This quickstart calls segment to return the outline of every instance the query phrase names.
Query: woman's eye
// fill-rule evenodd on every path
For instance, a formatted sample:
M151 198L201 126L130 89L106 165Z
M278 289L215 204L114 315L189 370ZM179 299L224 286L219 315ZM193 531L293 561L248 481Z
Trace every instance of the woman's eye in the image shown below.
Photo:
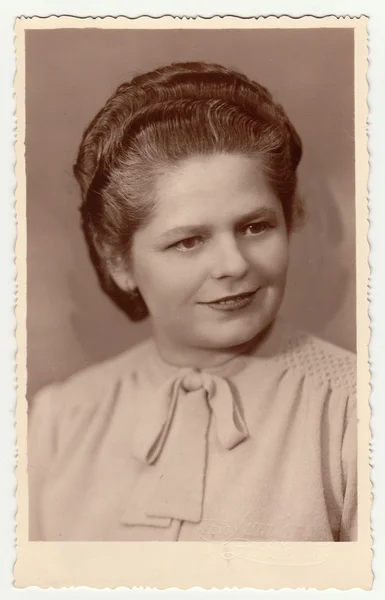
M256 222L248 224L243 230L242 233L245 235L257 235L271 228L271 225L266 221L262 221L260 222Z
M172 247L178 249L176 250L185 251L191 250L193 249L202 243L202 238L198 236L194 236L194 237L187 238L180 241L172 245Z

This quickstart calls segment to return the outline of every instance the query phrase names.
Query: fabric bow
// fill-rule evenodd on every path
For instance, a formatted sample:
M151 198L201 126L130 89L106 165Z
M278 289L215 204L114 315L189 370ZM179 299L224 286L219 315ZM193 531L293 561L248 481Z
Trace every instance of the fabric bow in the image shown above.
M131 450L134 457L146 466L122 519L125 524L146 524L162 526L169 526L172 518L200 523L202 516L207 449L207 434L212 415L217 438L223 449L230 450L244 440L248 435L245 423L228 381L218 376L197 371L189 371L185 374L167 381L159 390L143 399L143 405L137 421L132 441Z

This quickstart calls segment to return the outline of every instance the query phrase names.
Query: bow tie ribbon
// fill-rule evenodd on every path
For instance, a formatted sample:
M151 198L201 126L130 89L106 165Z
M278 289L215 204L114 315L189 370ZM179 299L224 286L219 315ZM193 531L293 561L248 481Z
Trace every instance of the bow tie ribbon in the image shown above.
M189 371L183 375L168 381L156 391L139 400L141 404L141 408L132 440L131 450L133 455L143 466L142 472L122 519L122 523L164 526L168 527L172 519L200 522L202 518L207 457L208 432L211 419L214 419L214 426L218 442L223 449L230 450L247 438L247 429L241 412L228 381L218 376L197 371Z

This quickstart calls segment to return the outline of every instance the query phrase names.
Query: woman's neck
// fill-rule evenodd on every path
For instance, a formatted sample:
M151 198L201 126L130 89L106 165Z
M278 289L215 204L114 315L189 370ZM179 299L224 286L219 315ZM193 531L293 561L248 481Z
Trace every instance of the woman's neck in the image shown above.
M180 367L186 367L200 369L207 369L220 367L240 356L244 356L256 352L260 346L264 346L267 338L269 338L272 325L271 323L266 329L256 335L255 337L240 345L222 349L212 348L205 348L189 346L174 342L161 336L154 334L155 343L159 354L162 360L170 365Z

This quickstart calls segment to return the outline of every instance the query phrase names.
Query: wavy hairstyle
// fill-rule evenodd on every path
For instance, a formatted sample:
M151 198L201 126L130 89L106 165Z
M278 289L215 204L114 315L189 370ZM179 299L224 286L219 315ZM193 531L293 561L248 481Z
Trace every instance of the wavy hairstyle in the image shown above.
M127 257L134 232L151 217L154 201L152 195L155 176L169 166L193 155L220 152L239 153L257 157L273 190L281 202L288 232L292 229L302 214L302 206L297 194L297 168L302 155L302 145L298 134L281 106L275 103L267 89L242 74L219 65L200 62L174 63L137 77L118 87L84 132L74 170L75 176L81 188L81 220L91 259L96 269L102 288L132 320L140 320L149 314L140 293L131 294L121 290L111 278L109 266L115 257Z

